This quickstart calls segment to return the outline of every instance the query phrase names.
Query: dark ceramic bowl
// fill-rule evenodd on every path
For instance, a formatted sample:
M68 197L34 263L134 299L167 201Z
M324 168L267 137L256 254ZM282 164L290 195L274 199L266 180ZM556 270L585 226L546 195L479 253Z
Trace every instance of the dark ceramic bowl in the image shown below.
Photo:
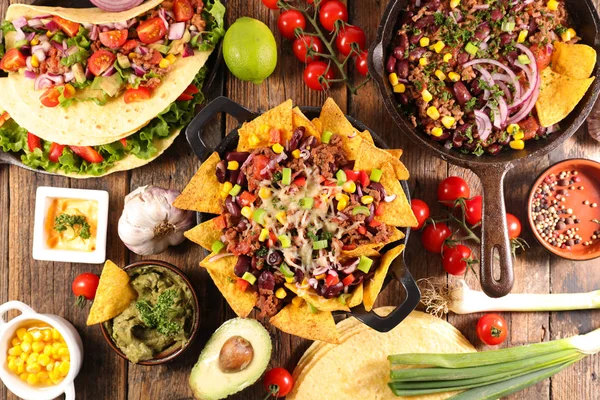
M183 272L173 265L163 261L153 260L145 260L134 263L123 268L123 270L127 271L134 268L148 266L155 266L165 268L178 275L186 284L192 293L193 299L193 317L192 328L189 339L186 344L180 347L173 347L165 350L152 359L138 362L139 365L151 366L165 364L177 358L187 350L196 337L199 329L200 321L199 302L197 296L189 279L185 276ZM105 339L114 352L124 359L129 361L126 355L116 346L103 322L100 326Z

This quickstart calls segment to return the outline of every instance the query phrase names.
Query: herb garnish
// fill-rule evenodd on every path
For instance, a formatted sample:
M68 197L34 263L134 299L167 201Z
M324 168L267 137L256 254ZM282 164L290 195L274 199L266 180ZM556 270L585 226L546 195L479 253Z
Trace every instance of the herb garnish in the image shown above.
M155 328L161 334L167 336L173 336L180 332L182 328L180 324L172 320L173 315L177 313L177 309L173 309L173 305L177 296L177 290L173 289L168 289L159 295L156 305L152 306L148 300L141 300L136 302L136 308L141 319L148 328Z
M75 233L76 237L80 237L83 239L89 239L91 235L90 232L90 227L85 216L65 214L64 213L59 215L55 219L54 225L54 229L58 232L62 232L66 231L69 227L72 228Z
M255 256L256 255L260 257L265 257L268 253L268 249L265 247L263 245L260 249L255 252Z

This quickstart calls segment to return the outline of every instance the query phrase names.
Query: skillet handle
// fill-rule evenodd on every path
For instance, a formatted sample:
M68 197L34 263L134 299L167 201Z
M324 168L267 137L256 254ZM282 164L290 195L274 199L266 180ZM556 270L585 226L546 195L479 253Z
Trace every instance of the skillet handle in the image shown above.
M483 189L482 230L480 270L480 280L483 291L490 297L501 297L510 293L514 282L513 262L507 224L503 188L504 179L509 169L503 168L491 167L482 167L476 172L482 183ZM494 277L494 261L496 260L495 249L499 257L500 277L497 281Z
M383 48L383 44L380 42L373 46L369 52L369 71L372 76L378 81L383 80L383 71L384 61L383 59L384 55Z
M205 143L203 137L203 131L205 126L218 114L224 112L232 116L241 124L244 122L254 119L256 115L236 102L224 96L220 96L215 99L200 111L190 123L186 129L185 135L190 146L198 158L203 162L212 151Z

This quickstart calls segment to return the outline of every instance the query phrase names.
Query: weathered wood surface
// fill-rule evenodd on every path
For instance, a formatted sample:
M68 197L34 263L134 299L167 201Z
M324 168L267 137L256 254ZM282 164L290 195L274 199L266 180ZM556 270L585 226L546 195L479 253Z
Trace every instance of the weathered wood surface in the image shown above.
M159 367L144 367L128 364L113 353L103 339L98 327L85 327L86 312L74 308L70 285L75 276L88 271L99 273L102 266L38 262L31 258L35 189L42 185L108 190L111 198L108 250L107 257L123 266L141 258L127 251L117 236L117 223L123 204L124 195L142 185L151 184L181 190L200 165L182 137L158 160L143 168L97 180L81 181L39 175L13 167L0 166L0 303L13 298L24 301L40 312L62 315L74 323L81 335L85 346L85 363L76 383L78 397L82 399L152 399L171 400L192 398L187 383L189 372L206 340L221 323L234 316L205 272L196 266L203 254L198 246L188 243L155 257L172 263L183 269L193 282L201 302L201 330L198 338L187 354L172 364ZM435 205L435 189L439 181L449 175L460 175L469 181L473 194L482 194L478 180L470 171L452 166L421 151L401 136L386 112L374 84L370 83L354 98L341 86L329 92L340 105L383 137L391 147L404 147L403 160L411 171L410 188L413 196ZM224 94L252 109L265 110L291 97L297 105L320 106L326 95L308 91L302 83L303 66L293 56L290 43L276 35L280 51L279 65L273 76L260 86L244 83L234 78L222 68L216 83L211 87L210 98ZM515 292L568 292L593 290L600 286L599 261L573 263L550 256L535 241L528 226L524 226L524 237L532 247L520 256L515 265ZM511 330L506 345L533 343L587 332L600 326L600 311L585 312L505 314ZM540 163L510 172L506 184L507 210L525 221L527 193L536 176L548 166L564 158L583 157L600 160L600 145L589 138L583 128L575 137ZM510 398L519 399L600 399L600 385L597 379L600 357L593 355L550 379ZM374 40L378 24L387 2L382 0L349 0L351 22L364 28L369 40ZM274 349L271 365L292 369L309 343L269 328L273 338ZM416 279L432 276L444 277L439 257L423 252L417 233L410 238L407 262ZM228 23L244 15L260 19L276 30L277 14L264 8L260 1L229 0ZM475 325L478 315L452 316L448 319L480 348L475 332ZM209 128L215 138L221 136L235 126L231 120L216 119ZM391 284L381 295L378 305L396 304L400 289ZM256 385L234 398L241 399L264 398L262 385ZM0 399L16 399L5 387L0 387ZM0 0L0 16L11 1ZM477 279L470 277L469 284L478 288ZM441 210L433 205L432 214Z

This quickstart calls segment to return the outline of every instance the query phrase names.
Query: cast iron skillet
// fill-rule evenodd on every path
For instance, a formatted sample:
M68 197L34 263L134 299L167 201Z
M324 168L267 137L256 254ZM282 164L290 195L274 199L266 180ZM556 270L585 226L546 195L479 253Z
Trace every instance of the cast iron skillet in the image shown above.
M389 113L402 132L421 147L426 149L446 161L470 169L480 178L484 192L480 271L481 286L486 294L493 297L500 297L510 293L514 281L510 242L507 229L503 187L504 178L509 170L515 167L524 167L527 162L538 162L546 155L561 145L576 132L591 111L600 91L599 70L597 65L593 74L596 78L589 90L572 113L560 123L561 129L550 136L548 140L529 141L523 151L506 151L494 156L485 155L480 157L447 149L443 145L428 138L418 129L414 128L407 118L402 115L386 78L385 63L390 44L392 43L399 16L408 0L391 0L386 9L379 28L377 42L370 48L369 69L377 84ZM600 53L600 20L591 0L566 0L567 7L575 26L578 36L582 37L582 42L593 47ZM495 280L494 267L495 249L500 255L500 278Z
M237 120L240 126L244 122L252 120L259 116L259 113L252 112L227 97L218 97L204 108L193 120L186 129L185 134L192 150L203 163L213 151L218 152L221 158L225 158L227 152L234 151L237 147L239 137L237 128L232 131L221 140L214 150L209 148L206 144L203 132L206 125L216 116L221 113L228 114ZM380 332L386 332L394 328L412 312L420 301L420 292L404 261L404 252L401 257L397 258L389 270L404 288L406 293L402 302L386 317L381 317L372 312L366 312L363 305L353 308L350 313L341 313L352 315L368 326ZM389 148L382 139L362 123L347 115L348 120L360 131L369 130L377 146L381 148ZM316 107L301 107L304 114L311 119L319 116L321 109ZM200 223L212 217L207 214L198 213L198 222ZM407 244L410 229L406 227L403 231L405 238L399 243ZM405 181L400 181L406 196L410 200L408 186ZM390 283L390 275L385 284Z
M222 40L206 62L210 72L204 84L203 90L206 94L216 78L222 57ZM21 160L20 155L11 152L5 153L0 148L0 164L11 164L28 170L47 175L64 176L60 174L48 172L43 170L32 168L22 163ZM41 6L52 6L70 8L87 8L96 7L88 1L82 0L40 0L33 3L36 5ZM0 71L0 77L4 77L7 75L2 71ZM220 0L225 5L227 4L227 0ZM5 16L1 16L0 20Z

